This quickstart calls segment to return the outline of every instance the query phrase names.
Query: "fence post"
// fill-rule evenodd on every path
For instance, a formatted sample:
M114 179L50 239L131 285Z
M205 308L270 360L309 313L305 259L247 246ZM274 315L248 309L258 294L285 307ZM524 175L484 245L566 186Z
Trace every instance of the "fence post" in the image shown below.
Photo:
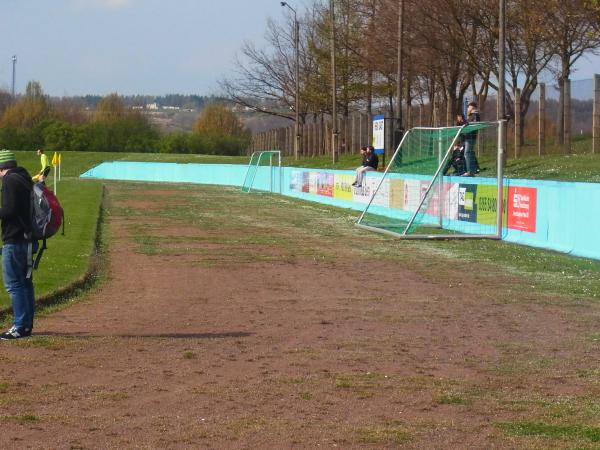
M539 97L539 112L538 116L539 122L538 129L539 127L538 144L538 156L545 154L545 143L546 137L545 133L546 113L546 102L545 83L540 83L539 88L540 88Z
M515 92L515 97L514 114L515 118L514 123L514 156L516 160L520 157L521 149L521 113L520 115L521 107L521 89L517 88Z
M314 122L310 122L305 129L305 133L307 134L307 148L311 148L310 149L314 148L314 142L315 128L315 124ZM313 152L313 150L310 151Z
M592 153L600 153L600 74L594 74L594 90L593 113L593 136Z
M312 122L308 122L304 124L302 131L302 138L300 142L301 142L302 147L308 148L309 149L311 148L312 130Z
M571 153L571 90L571 80L567 78L564 82L564 122L563 126L564 130L563 153L567 154Z
M350 134L351 138L351 142L349 147L350 153L353 153L355 148L356 148L356 143L357 139L356 136L357 132L356 117L356 113L355 113L351 115L351 132Z

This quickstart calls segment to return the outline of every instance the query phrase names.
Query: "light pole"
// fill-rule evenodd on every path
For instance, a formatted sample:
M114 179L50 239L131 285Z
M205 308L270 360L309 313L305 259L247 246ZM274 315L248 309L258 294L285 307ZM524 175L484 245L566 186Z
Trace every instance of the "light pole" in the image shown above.
M505 79L506 63L506 4L505 0L499 0L499 17L498 58L499 63L498 72L498 105L497 109L498 115L498 120L506 120L506 83ZM506 163L506 155L505 151L506 147L506 122L500 129L500 144L503 151L503 163Z
M15 55L13 55L12 60L12 89L11 91L13 100L14 100L15 94L15 82L16 68L17 56Z
M333 163L336 163L338 159L338 140L337 107L336 65L335 44L336 37L335 30L335 15L334 0L330 0L331 38L330 40L331 52L332 80L332 154L333 158L332 159Z
M405 4L404 0L399 0L398 21L398 55L397 88L397 109L398 125L401 130L403 127L402 102L402 90L403 86L402 81L403 75L403 51L404 41L403 37L404 29L404 16Z
M294 159L298 161L300 148L300 142L299 109L299 24L297 17L296 10L290 6L287 2L280 2L281 6L289 8L293 12L294 18L294 36L295 58L295 130L294 153Z

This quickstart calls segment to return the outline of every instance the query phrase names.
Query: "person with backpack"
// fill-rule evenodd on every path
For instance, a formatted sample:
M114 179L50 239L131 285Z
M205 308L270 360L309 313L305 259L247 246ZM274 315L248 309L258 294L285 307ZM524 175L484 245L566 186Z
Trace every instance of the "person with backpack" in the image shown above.
M0 340L12 340L30 336L32 332L35 306L33 280L31 271L33 254L37 249L37 241L30 240L31 230L31 203L32 181L30 176L26 169L19 167L14 154L8 150L0 150L0 176L2 183L0 215L1 235L3 243L2 253L3 275L4 285L11 299L14 318L13 326L7 331L0 334Z

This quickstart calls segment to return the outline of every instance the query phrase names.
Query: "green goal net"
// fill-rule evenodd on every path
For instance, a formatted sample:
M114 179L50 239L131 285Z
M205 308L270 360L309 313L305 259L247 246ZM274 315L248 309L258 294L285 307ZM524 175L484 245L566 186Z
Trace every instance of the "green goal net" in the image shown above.
M406 238L501 238L502 214L498 215L498 205L503 203L504 193L502 173L502 159L499 142L499 131L504 122L481 122L458 127L430 128L413 128L406 133L391 159L358 222L359 226L372 230Z
M242 186L242 192L248 193L255 190L281 193L282 186L281 153L279 150L254 152L251 156Z

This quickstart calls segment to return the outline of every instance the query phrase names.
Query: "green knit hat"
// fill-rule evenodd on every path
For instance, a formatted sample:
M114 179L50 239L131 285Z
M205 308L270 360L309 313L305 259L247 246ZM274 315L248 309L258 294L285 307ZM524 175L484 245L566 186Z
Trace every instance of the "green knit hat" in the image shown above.
M12 168L17 166L16 158L14 154L14 153L9 150L3 149L4 150L0 150L0 170L3 170L8 168Z

